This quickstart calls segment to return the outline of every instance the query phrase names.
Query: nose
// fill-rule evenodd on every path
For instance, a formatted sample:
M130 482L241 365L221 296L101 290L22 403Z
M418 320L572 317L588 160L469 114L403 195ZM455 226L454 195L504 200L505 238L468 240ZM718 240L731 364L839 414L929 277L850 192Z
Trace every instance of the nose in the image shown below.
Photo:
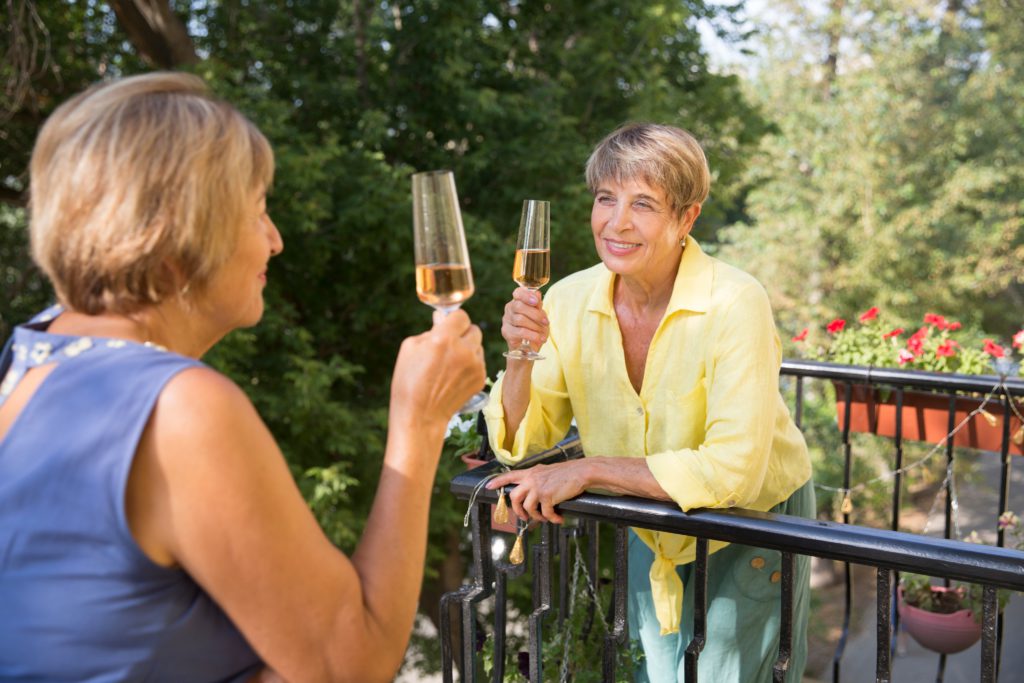
M628 227L630 222L629 207L620 202L611 208L606 225L615 232L620 232Z
M268 240L270 244L270 252L271 256L275 256L283 252L284 245L281 235L272 219L268 215L265 219L267 224L268 233L267 234Z

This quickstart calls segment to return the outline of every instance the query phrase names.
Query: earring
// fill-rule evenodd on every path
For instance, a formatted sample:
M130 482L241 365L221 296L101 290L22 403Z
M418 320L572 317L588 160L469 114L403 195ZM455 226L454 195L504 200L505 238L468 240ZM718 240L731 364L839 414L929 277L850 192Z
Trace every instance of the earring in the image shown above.
M680 241L680 244L681 248L685 248L687 239L688 238L685 234Z

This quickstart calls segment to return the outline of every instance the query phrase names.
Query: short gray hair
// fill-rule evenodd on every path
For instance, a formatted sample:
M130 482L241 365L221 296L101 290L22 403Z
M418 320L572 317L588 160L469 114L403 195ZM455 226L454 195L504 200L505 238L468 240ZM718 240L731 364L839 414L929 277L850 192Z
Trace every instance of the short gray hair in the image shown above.
M677 215L693 204L705 202L710 189L710 173L704 151L693 135L683 129L672 126L650 123L627 123L606 136L595 148L586 164L586 179L590 191L595 194L602 182L609 180L620 182L631 179L639 179L666 192L673 213Z

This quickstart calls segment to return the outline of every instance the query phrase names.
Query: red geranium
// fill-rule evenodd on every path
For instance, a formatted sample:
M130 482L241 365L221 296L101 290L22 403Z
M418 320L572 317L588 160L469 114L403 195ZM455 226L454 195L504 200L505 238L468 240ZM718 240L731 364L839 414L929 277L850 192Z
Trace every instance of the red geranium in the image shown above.
M804 328L800 333L792 337L792 341L796 342L800 342L804 341L807 337L809 330L808 328Z
M1005 356L1005 349L1001 346L995 343L992 339L987 338L983 340L984 346L983 351L995 358L1001 358Z
M951 339L947 339L938 346L935 351L935 355L938 357L952 357L956 354L955 348L959 346L959 344Z
M948 324L943 316L931 313L927 313L924 317L924 321L926 324L935 325L940 330L947 330Z
M1024 345L1024 329L1022 329L1012 336L1012 344L1014 348L1021 349Z
M826 329L829 334L836 334L844 329L846 322L844 319L838 319L838 318L830 322L826 327Z
M897 356L900 367L913 361L915 357L913 353L912 353L906 349L900 349Z
M920 356L923 352L924 339L928 336L929 331L929 327L922 327L910 337L907 342L907 347L914 356Z
M873 320L877 317L879 313L879 309L874 306L859 316L859 321L863 323Z
M883 334L883 339L889 340L888 339L902 335L904 332L904 328L895 328L887 333Z

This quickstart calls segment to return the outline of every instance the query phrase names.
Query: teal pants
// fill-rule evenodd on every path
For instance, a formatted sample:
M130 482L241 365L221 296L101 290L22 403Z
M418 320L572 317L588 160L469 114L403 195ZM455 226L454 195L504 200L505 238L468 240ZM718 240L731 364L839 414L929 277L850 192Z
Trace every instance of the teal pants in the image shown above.
M698 660L698 680L715 683L760 683L772 680L773 665L777 657L781 616L781 555L778 551L732 544L709 556L707 572L708 603L705 645ZM649 575L654 553L630 530L629 537L629 571L628 620L631 639L639 642L645 656L635 675L636 683L667 683L684 681L684 654L693 634L694 583L690 580L693 573L693 563L676 567L685 588L681 622L677 633L661 636L651 595ZM796 555L794 565L793 648L786 681L801 681L807 657L806 631L809 605L810 558ZM813 483L809 481L771 512L811 518L816 514Z

